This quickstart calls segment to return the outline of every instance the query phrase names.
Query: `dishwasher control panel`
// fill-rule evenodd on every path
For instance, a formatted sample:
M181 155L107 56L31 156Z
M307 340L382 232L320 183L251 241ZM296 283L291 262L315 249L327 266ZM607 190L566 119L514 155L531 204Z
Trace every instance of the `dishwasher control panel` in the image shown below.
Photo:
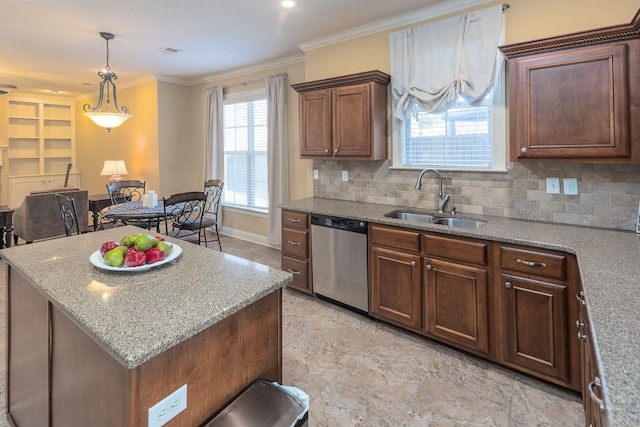
M331 228L343 230L358 233L367 234L367 222L357 220L323 215L315 214L311 214L311 224Z

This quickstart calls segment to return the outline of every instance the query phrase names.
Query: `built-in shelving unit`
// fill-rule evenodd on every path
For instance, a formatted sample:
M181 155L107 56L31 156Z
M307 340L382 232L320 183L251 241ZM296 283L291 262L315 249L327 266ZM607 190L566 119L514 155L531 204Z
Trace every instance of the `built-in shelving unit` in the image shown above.
M31 191L44 189L49 186L42 184L31 189L32 183L60 182L64 183L64 177L67 171L67 165L75 163L75 143L74 104L72 100L47 100L43 99L14 97L9 100L8 129L8 163L7 173L9 177L9 204L15 206ZM79 175L73 174L70 178L70 185L79 184Z

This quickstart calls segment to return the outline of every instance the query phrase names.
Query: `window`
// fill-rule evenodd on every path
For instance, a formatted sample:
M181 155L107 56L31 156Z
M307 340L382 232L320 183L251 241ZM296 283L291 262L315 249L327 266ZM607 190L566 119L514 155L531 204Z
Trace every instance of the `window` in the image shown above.
M453 170L487 170L492 171L505 170L505 132L503 79L499 78L491 91L479 106L472 106L459 97L454 107L442 113L433 114L420 111L413 117L403 123L398 120L395 122L399 130L395 136L395 158L402 161L396 163L395 167L432 167Z
M267 135L267 104L263 91L259 95L243 94L242 98L230 96L225 98L223 113L224 133L224 180L225 184L222 199L224 205L264 212L268 212Z

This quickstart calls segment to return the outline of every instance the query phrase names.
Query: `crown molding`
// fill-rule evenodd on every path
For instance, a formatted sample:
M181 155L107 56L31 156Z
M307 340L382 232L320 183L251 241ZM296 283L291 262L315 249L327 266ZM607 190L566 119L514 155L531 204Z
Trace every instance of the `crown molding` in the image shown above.
M252 73L289 65L297 63L304 62L305 57L303 53L291 56L282 58L253 65L239 68L219 73L212 74L192 79L188 85L196 85L209 83L225 79L244 75Z
M299 44L298 47L304 52L365 36L411 24L436 18L464 10L495 1L496 0L453 0L442 2L422 9L375 22L344 31L338 33Z

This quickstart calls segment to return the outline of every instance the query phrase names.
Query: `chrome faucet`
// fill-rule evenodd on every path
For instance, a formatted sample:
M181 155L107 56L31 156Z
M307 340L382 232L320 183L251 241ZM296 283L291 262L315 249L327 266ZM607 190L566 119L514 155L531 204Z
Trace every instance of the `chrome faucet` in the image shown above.
M442 181L442 177L440 173L435 169L430 168L422 170L418 178L414 188L418 190L422 189L422 179L426 172L432 172L436 174L439 180L439 192L438 194L439 198L438 213L443 213L446 206L450 198L450 194L444 194L443 189Z

